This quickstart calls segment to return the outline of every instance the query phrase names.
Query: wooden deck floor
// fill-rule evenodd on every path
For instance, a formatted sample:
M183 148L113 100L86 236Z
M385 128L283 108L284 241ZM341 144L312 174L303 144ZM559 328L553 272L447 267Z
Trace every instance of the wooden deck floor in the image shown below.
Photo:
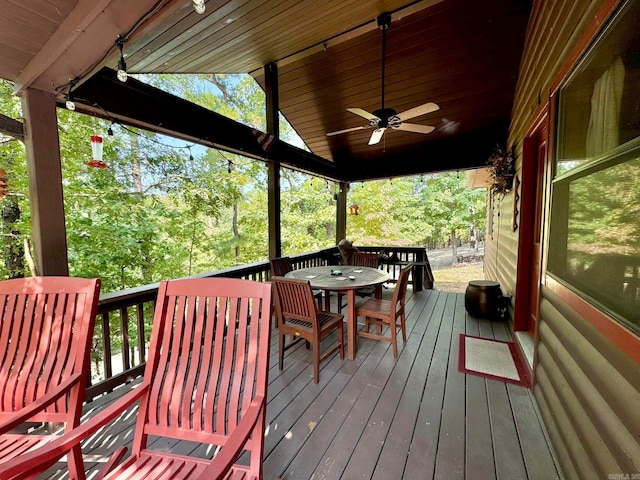
M408 304L407 343L399 342L399 358L393 358L389 343L358 338L357 359L341 361L337 355L322 364L319 385L313 383L311 355L303 346L287 351L283 372L277 368L277 336L272 344L264 469L265 479L377 479L538 479L561 478L529 392L525 388L458 372L459 333L503 340L510 340L508 328L502 323L478 320L465 313L463 295L429 290L411 295ZM130 412L107 429L87 441L84 447L88 469L98 466L117 446L131 442L135 412ZM183 442L179 444L156 440L154 448L183 452L197 451L206 454L202 446ZM112 399L107 396L86 407L88 416ZM50 471L45 478L60 479L67 478L65 473Z

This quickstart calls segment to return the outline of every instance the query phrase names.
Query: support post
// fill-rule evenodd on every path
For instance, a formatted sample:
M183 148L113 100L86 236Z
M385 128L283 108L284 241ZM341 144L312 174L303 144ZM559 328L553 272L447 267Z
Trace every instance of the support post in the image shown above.
M273 161L269 161L268 166L268 208L269 258L276 258L282 256L281 225L280 165ZM264 66L265 78L266 108L266 115L267 133L275 136L275 140L279 140L279 115L278 75L277 64L271 63Z
M54 276L52 275L69 276L68 263L60 152L56 111L56 103L54 95L36 89L30 88L25 91L22 101L25 125L25 139L28 167L33 247L38 275Z
M346 238L346 227L347 195L350 184L343 182L339 182L339 190L337 195L336 208L336 245L341 239Z

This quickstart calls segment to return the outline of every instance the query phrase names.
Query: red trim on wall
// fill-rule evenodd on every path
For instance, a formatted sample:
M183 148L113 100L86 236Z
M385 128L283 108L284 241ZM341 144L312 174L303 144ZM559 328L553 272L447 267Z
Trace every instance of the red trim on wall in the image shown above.
M602 27L621 2L623 0L605 0L598 10L592 22L586 28L584 33L570 53L560 70L551 83L551 95L555 94L567 76L572 70L580 58L600 32Z
M536 163L538 141L548 124L548 103L538 109L537 114L526 134L523 143L523 152L521 172L520 215L518 239L518 257L517 261L514 314L514 331L527 330L530 302L531 280L529 270L532 258L532 233L536 216L535 205L537 178ZM550 156L542 160L546 166ZM543 203L540 208L546 208ZM544 138L544 141L548 142L548 138ZM541 273L543 266L541 263Z
M640 337L635 334L577 294L550 276L546 274L546 286L562 299L566 304L572 308L600 332L637 363L640 364Z

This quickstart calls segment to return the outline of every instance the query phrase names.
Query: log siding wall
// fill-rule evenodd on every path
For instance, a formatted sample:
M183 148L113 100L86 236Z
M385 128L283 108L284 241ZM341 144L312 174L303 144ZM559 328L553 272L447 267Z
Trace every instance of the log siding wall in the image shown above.
M534 394L564 474L569 479L610 478L613 474L640 475L640 369L637 363L623 352L551 290L543 285L538 331ZM514 101L508 147L513 147L516 155L516 173L521 177L524 136L540 110L547 103L564 65L602 6L611 0L588 1L582 0L534 0L530 18ZM505 294L513 294L515 287L519 230L513 231L511 226L514 192L496 200L488 213L493 219L493 232L488 231L485 255L485 277L499 281ZM554 131L550 131L552 149Z

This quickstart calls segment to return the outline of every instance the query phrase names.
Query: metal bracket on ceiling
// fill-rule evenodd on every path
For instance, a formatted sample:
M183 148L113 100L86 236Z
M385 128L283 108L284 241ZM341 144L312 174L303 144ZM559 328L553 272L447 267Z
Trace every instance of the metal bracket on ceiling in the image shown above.
M378 27L383 30L387 28L390 25L391 21L391 13L387 12L385 12L377 17L376 20Z

